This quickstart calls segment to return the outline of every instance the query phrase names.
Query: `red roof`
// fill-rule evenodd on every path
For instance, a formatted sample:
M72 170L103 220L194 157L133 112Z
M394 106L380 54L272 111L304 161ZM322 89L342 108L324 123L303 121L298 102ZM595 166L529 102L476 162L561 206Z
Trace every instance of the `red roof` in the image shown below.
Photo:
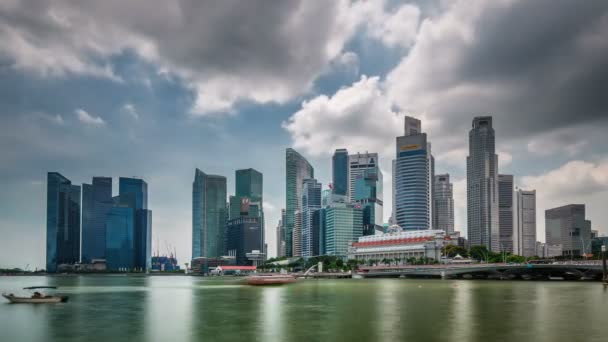
M417 237L415 238L407 238L395 239L375 241L357 242L352 244L355 247L368 247L375 246L392 245L411 244L424 242L431 241L435 239L434 237Z
M223 265L221 266L217 266L219 267L223 270L243 270L252 271L256 270L256 266L227 266L229 265L223 266Z

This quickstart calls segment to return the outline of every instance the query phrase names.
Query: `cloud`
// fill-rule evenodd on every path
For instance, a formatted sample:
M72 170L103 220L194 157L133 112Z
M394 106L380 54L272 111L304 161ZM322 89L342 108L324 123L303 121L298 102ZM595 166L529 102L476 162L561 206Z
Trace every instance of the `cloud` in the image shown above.
M76 109L75 112L77 116L79 121L85 124L95 126L104 126L105 122L101 117L92 115L82 109Z
M498 150L500 151L497 151L499 168L504 168L512 164L513 157L511 153L511 152L506 151L502 150Z
M133 118L133 119L137 120L139 119L139 115L134 105L130 103L127 103L123 105L122 110Z
M369 1L363 3L364 10L362 11L366 17L367 29L370 36L380 40L387 46L392 47L398 46L403 47L409 47L414 43L419 23L421 12L417 6L410 4L406 4L398 7L396 11L392 13L387 13L384 8L386 4L380 1Z
M527 145L527 151L533 154L541 156L548 156L565 153L568 156L572 157L579 153L590 144L590 140L593 140L593 134L596 128L591 126L572 126L538 135L532 138Z

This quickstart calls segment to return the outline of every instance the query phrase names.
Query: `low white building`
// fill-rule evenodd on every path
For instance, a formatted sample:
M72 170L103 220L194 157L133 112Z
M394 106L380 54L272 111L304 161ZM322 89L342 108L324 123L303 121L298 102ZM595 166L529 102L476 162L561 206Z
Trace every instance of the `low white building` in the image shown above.
M398 259L405 260L409 258L420 258L424 257L439 260L441 259L441 250L444 246L458 243L459 232L448 234L442 230L418 230L416 231L404 231L360 237L357 242L353 243L349 249L349 258L366 261L371 259L375 260L390 259Z

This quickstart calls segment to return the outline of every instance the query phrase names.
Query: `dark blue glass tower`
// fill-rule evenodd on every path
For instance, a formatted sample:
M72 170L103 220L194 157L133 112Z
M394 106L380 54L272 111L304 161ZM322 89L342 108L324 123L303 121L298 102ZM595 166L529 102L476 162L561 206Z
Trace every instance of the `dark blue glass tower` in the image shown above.
M135 253L133 268L140 270L148 270L151 266L151 228L152 212L148 210L147 203L148 185L143 179L119 177L119 192L120 202L134 209L135 230L134 233L134 255Z
M71 184L70 180L56 172L49 172L47 176L47 213L46 270L49 272L56 272L60 264L73 264L79 262L80 250L80 187Z
M346 149L336 149L334 154L332 158L332 173L333 193L339 195L347 195L348 191L348 153Z
M105 232L106 217L113 205L112 196L112 177L94 177L91 185L87 184L83 184L83 199L82 214L83 218L82 227L82 262L89 262L93 259L105 259L106 241L106 230Z
M112 208L106 217L106 252L106 265L109 270L130 270L135 268L135 210L131 207L118 204Z

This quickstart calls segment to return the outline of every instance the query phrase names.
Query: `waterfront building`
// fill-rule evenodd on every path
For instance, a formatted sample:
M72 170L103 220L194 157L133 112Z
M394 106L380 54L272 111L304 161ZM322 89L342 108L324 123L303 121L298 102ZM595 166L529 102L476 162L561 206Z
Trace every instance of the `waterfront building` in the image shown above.
M248 169L235 170L235 195L230 197L230 214L229 218L232 219L242 216L240 211L242 202L242 198L248 198L248 210L249 216L256 216L263 217L263 174L255 169L249 168Z
M106 217L113 205L112 192L112 177L93 177L92 184L83 184L82 203L82 262L88 263L95 259L105 259L106 243Z
M357 203L362 210L363 214L363 235L374 235L377 230L383 230L382 226L383 222L383 178L382 173L379 167L365 170L363 174L357 176L355 183L355 188L353 201Z
M221 257L224 253L224 233L226 226L227 210L226 206L227 186L225 177L217 175L208 175L196 168L193 185L192 238L192 258L202 257L211 258Z
M349 158L348 166L349 164L348 177L348 193L347 200L353 201L355 194L355 183L359 176L361 176L368 170L376 171L379 168L378 155L377 153L356 153L358 154L349 155L348 160Z
M334 203L323 210L323 230L325 234L324 242L324 254L329 255L340 256L347 257L349 244L357 240L363 233L363 214L362 210L350 204Z
M295 215L296 211L301 211L302 186L304 180L314 178L314 169L307 160L292 148L286 148L286 210L285 229L286 251L286 256L294 256L293 250L294 242L293 234L295 223ZM296 241L295 244L300 244L300 241Z
M499 243L500 251L503 252L513 253L514 249L513 247L514 235L514 221L513 196L514 192L513 175L498 174L498 194L499 216ZM536 241L535 237L532 241Z
M499 239L498 196L498 157L495 152L495 134L492 124L492 116L475 117L472 123L472 128L469 133L469 154L467 158L467 213L468 241L471 246L484 245L490 250L496 252L500 251Z
M585 204L570 204L545 211L545 220L546 242L549 245L561 245L562 249L562 255L566 256L588 254L591 250L591 222L585 219Z
M332 158L332 179L333 193L340 195L348 195L348 188L349 160L348 151L345 149L336 149L334 154Z
M106 217L106 235L105 239L106 243L106 248L105 252L107 269L115 271L125 271L135 269L136 250L135 241L135 209L129 205L124 203L120 203L120 198L116 196L115 201L117 202L110 210Z
M433 194L433 201L434 205L433 216L433 227L438 230L442 230L449 234L454 232L454 209L453 188L453 184L451 183L449 174L435 175Z
M80 262L80 222L81 190L80 186L72 185L70 180L57 172L49 172L47 175L47 207L46 236L46 268L47 272L56 272L61 264L74 264Z
M263 231L261 223L261 217L257 216L253 217L247 216L242 216L237 218L229 220L226 227L226 249L229 255L234 256L238 265L253 265L260 261L260 258L255 258L255 262L247 256L251 254L256 254L264 259L263 253L264 249Z
M297 257L302 257L302 214L299 210L294 213L294 224L292 240L292 256Z
M414 118L406 117L406 135L396 138L396 155L394 183L395 199L394 219L399 226L406 230L421 230L430 229L432 225L432 192L434 179L434 159L431 153L431 146L427 139L426 133L422 133L420 121Z
M391 233L360 237L349 249L349 258L359 260L365 262L369 260L373 260L380 261L384 259L398 259L404 264L408 258L430 258L436 260L441 260L441 251L444 246L458 243L459 232L449 234L442 230L419 230L417 231L398 231Z
M276 228L276 257L281 257L285 256L285 238L284 231L285 233L284 224L285 208L280 211L282 212L281 219L280 219Z
M520 189L515 190L513 211L514 210L513 250L513 254L529 257L536 255L543 256L535 251L536 233L536 194L535 190L528 191Z
M133 268L144 271L151 268L152 229L152 211L148 209L148 185L143 179L133 178L119 177L119 196L123 202L127 201L129 206L134 209L135 220L134 243L134 250L135 256Z
M315 220L315 212L321 209L321 193L322 185L315 179L306 179L303 184L302 197L302 207L301 228L302 240L301 244L302 248L302 256L307 257L319 255L319 222Z

